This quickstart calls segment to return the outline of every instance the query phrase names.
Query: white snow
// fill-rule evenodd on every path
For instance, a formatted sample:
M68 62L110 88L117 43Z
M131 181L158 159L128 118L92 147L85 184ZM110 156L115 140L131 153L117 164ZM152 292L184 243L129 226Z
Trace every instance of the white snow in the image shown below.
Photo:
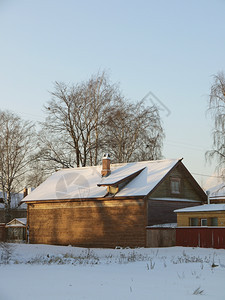
M225 276L225 250L175 247L167 248L113 249L89 249L43 245L9 244L11 247L0 246L0 267L1 271L0 290L0 299L7 300L23 300L27 299L38 300L59 300L63 299L70 300L78 299L97 300L116 300L136 299L141 300L152 299L156 300L167 299L179 300L194 299L202 299L225 300L224 282Z
M163 224L158 224L150 226L146 226L146 228L176 228L177 227L177 223L167 223Z
M9 226L18 227L25 226L27 223L27 218L14 218L14 219L10 221L10 222L6 224L6 227L11 227Z
M111 179L114 183L117 181L127 177L144 168L144 170L129 183L119 192L114 197L127 196L138 196L147 195L163 178L175 165L180 160L176 159L169 160L147 161L123 164L111 165L111 174L105 178L101 176L101 166L69 169L64 169L55 173L21 201L53 200L60 199L76 199L89 198L104 197L107 193L107 188L103 186L96 186L99 184L109 183Z
M137 162L136 164L140 165L140 167L146 167L142 172L129 183L119 192L118 192L116 196L120 197L121 196L131 196L148 195L152 190L165 176L175 165L179 160L177 159L174 159L170 160L163 160L144 162Z
M225 199L225 182L222 183L213 187L207 190L211 193L209 195L210 199L218 199L222 198Z
M190 207L174 210L174 212L200 212L217 211L224 211L225 209L225 204L206 204L204 205L197 206L191 207Z
M124 165L120 165L120 167L114 170L112 170L112 173L108 176L104 178L103 176L101 180L98 185L111 185L115 184L120 181L125 179L130 176L135 174L135 173L139 172L145 168L146 167L141 166L140 168L140 165L136 163L131 163Z

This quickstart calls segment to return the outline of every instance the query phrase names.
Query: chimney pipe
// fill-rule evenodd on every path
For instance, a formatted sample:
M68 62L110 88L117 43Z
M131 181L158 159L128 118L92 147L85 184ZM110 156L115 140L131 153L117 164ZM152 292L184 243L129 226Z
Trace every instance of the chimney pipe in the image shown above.
M102 169L101 173L102 177L108 177L106 176L110 175L111 172L110 167L110 155L107 153L103 155L102 162Z
M28 194L28 189L25 187L23 191L23 197L25 198Z
M210 199L209 194L210 196L210 191L208 190L206 191L207 197L207 204L210 204Z

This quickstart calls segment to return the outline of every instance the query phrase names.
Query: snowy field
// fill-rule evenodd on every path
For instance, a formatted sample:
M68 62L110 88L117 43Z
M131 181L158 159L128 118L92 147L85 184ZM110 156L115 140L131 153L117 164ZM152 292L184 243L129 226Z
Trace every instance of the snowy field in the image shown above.
M0 288L0 300L52 299L56 300L85 299L100 300L151 299L183 299L225 299L225 250L174 247L170 248L110 249L86 249L82 248L41 245L9 244L0 244L0 269L1 273Z

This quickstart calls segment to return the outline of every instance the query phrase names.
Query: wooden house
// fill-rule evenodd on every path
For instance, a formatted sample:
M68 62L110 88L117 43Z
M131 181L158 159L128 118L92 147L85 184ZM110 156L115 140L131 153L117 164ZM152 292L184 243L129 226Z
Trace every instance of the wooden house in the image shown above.
M150 161L110 165L110 158L106 155L101 166L66 169L56 172L37 188L22 200L27 203L27 219L29 227L29 237L30 243L38 243L64 245L72 245L86 247L106 247L113 248L117 246L142 247L150 246L147 240L146 228L151 225L176 222L175 209L202 204L207 198L204 192L183 164L181 159Z
M175 210L177 214L176 244L178 246L200 247L215 248L225 248L225 204L206 204L203 205Z
M191 207L175 210L177 214L177 227L188 227L197 226L197 227L204 226L202 227L210 226L214 226L225 227L225 204L204 204L206 205L194 206L196 207Z

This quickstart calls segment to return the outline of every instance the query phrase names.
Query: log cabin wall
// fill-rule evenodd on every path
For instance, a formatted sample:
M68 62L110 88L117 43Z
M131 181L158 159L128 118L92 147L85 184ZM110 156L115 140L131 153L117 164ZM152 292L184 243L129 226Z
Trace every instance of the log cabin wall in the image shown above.
M96 247L115 248L116 246L143 247L146 245L146 201L142 200L95 200L71 202L63 201L56 203L45 202L28 204L28 219L30 239L30 243L37 243L61 245L71 245L85 247Z
M181 201L183 202L175 201L174 201L152 200L150 200L152 199L148 200L148 226L149 226L168 223L177 223L177 217L175 212L174 214L174 210L177 209L199 205L202 203L198 202L187 202Z

